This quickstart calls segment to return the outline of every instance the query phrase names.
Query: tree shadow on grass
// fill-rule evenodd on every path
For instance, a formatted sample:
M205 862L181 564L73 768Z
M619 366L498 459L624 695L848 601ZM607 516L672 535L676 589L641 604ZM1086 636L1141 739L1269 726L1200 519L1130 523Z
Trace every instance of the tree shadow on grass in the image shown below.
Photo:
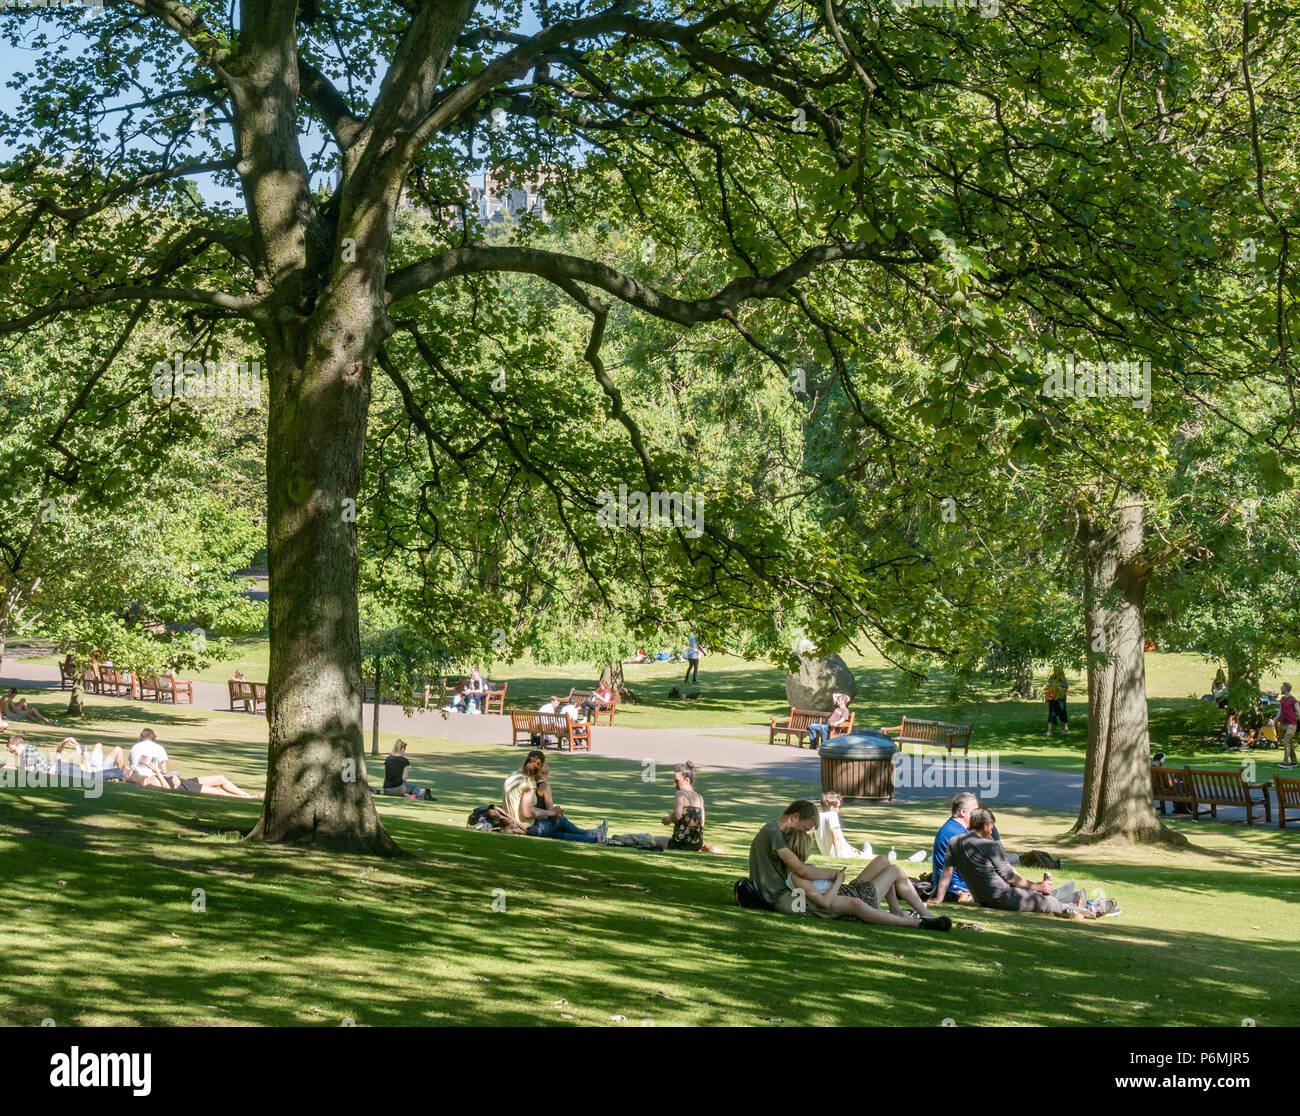
M0 991L7 1022L224 1023L494 1024L611 1023L773 1024L992 1023L1107 1025L1280 1023L1296 1021L1298 944L1290 940L1234 942L1187 927L1142 928L1115 920L1086 924L995 912L959 912L986 925L988 932L936 935L741 911L730 903L734 864L703 856L628 856L608 850L445 829L432 835L415 820L392 816L393 833L407 846L434 845L421 858L398 863L226 843L217 834L255 816L255 803L204 802L212 833L195 832L192 801L134 796L114 802L54 802L43 793L41 807L67 826L93 831L87 846L15 839L14 803L0 801L0 857L23 857L25 876L10 875L3 897L13 974ZM1240 875L1142 867L1145 899L1211 895L1241 884ZM104 963L125 946L148 964Z

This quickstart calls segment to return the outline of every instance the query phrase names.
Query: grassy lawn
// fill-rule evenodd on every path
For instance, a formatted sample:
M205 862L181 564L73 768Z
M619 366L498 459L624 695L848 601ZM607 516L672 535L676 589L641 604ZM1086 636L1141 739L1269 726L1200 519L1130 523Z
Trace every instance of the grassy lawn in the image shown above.
M977 1007L985 1024L1165 1025L1300 1024L1300 947L1293 932L1300 854L1295 831L1175 822L1197 845L1191 852L1118 847L1072 849L1060 840L1071 819L1061 813L1000 809L999 825L1010 848L1045 847L1065 857L1055 876L1119 898L1124 916L1093 924L961 909L987 931L934 935L739 911L729 897L755 828L807 787L777 780L706 773L699 783L709 805L709 840L725 845L726 856L605 849L468 831L463 822L470 808L495 799L521 752L410 736L414 779L435 788L436 804L381 800L378 809L410 859L383 861L246 846L237 838L256 818L257 804L110 785L97 800L70 790L0 790L0 920L6 928L7 978L0 985L0 1024L262 1024L579 1023L607 1026L702 1024L936 1024ZM144 720L153 724L183 774L223 771L251 790L261 788L265 731L261 718L90 699L93 722L76 732L84 740L130 742ZM653 830L672 797L668 777L644 784L640 766L588 756L552 758L557 799L580 825L609 817L613 832ZM937 803L853 807L844 814L848 836L905 854L926 846L945 810ZM29 734L44 746L60 733L39 728ZM207 911L193 910L195 889L203 889Z

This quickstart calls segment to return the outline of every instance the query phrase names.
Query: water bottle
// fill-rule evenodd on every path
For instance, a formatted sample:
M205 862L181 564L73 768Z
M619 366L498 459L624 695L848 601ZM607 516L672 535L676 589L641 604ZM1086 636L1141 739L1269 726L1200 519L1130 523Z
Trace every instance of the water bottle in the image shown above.
M890 864L896 864L897 860L897 856L895 847L891 846L888 855L888 860Z

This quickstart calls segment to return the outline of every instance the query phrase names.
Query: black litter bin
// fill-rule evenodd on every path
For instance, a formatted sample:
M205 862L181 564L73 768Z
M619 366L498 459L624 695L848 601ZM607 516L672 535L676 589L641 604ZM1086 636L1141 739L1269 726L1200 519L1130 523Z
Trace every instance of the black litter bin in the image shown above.
M836 791L846 799L892 800L894 796L895 765L894 757L899 751L898 745L882 732L865 731L832 738L820 745L822 791Z

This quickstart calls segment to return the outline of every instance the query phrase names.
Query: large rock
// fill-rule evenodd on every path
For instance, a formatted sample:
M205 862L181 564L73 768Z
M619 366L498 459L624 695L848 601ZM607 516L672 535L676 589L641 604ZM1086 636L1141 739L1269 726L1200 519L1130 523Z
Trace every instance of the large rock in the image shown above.
M856 682L854 676L840 656L832 655L822 659L801 654L799 672L787 672L785 685L788 701L794 708L811 711L829 711L834 708L833 695L836 691L846 693L852 698L856 697Z

